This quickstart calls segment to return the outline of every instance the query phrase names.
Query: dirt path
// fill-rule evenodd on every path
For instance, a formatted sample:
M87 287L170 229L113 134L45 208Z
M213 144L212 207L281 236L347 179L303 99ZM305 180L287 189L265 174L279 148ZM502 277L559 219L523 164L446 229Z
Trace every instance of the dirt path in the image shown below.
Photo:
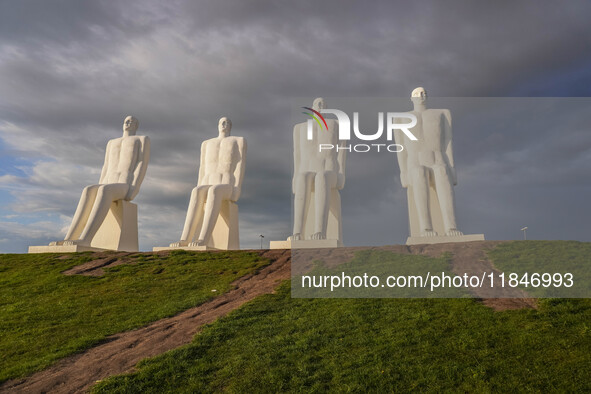
M59 361L49 368L24 379L9 381L0 386L0 392L23 393L76 393L86 391L97 381L112 375L128 372L142 359L160 354L191 342L194 336L203 325L210 323L258 296L263 294L272 293L280 282L290 277L290 252L282 249L262 252L262 256L270 259L272 263L255 274L246 276L234 282L235 289L199 306L185 311L173 317L160 320L148 326L136 330L125 332L108 337L103 343L84 352ZM108 256L102 261L79 269L79 274L114 263L110 260L116 256Z

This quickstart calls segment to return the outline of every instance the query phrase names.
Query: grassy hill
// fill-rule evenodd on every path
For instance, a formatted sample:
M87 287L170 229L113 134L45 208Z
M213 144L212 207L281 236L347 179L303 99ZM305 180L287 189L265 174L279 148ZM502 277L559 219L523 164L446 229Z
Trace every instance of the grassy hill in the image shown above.
M73 254L0 254L0 355L0 382L23 376L44 368L59 359L88 348L98 343L109 335L143 326L150 322L167 317L204 302L229 290L231 282L269 263L257 254L245 252L228 252L204 254L176 251L169 254L124 254L124 264L104 269L104 276L62 275L72 267L95 260L99 257L101 261L117 260L118 253L106 253L99 255L90 252Z
M285 281L274 294L263 295L204 328L189 345L141 362L134 373L108 378L92 388L96 392L207 392L224 390L241 392L352 391L560 391L591 392L591 299L539 299L537 308L497 312L475 299L291 299L289 280ZM257 254L249 252L199 253L176 252L169 256L149 254L130 255L128 263L105 269L102 276L63 276L62 272L94 258L92 254L69 255L0 255L0 353L4 356L0 362L3 380L25 375L45 367L57 359L92 346L110 334L140 326L198 304L228 290L232 281L269 263ZM591 243L552 241L526 241L501 244L487 254L496 266L515 271L555 266L558 261L585 274L591 265ZM417 261L414 255L396 255L400 263Z
M143 362L136 373L111 378L96 386L95 393L162 393L227 391L234 392L321 392L460 391L464 392L515 391L572 391L589 392L591 388L591 303L587 300L549 300L541 302L540 309L496 312L472 299L292 299L286 283L277 294L263 296L206 328L190 345Z

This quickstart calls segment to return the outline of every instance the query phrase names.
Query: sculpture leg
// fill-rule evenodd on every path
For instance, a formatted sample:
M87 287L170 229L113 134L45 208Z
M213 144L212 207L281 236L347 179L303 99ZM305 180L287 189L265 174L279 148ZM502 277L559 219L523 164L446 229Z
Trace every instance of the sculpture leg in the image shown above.
M305 223L304 223L307 212L309 208L309 205L311 190L312 179L313 173L299 173L301 174L296 174L294 195L294 215L293 238L295 240L301 239Z
M438 235L433 231L429 206L428 174L426 169L422 166L418 166L412 170L411 175L412 179L411 181L417 214L419 221L420 230L422 236L433 236Z
M64 240L74 240L78 238L86 224L96 197L97 192L100 185L93 185L84 188L71 224Z
M312 236L312 239L326 239L326 235L330 202L330 197L332 189L336 187L337 177L337 173L333 171L324 171L322 172L318 172L315 176L315 232Z
M198 245L207 245L211 237L214 227L219 215L222 201L230 198L232 193L233 187L227 184L225 185L214 185L209 187L206 199L204 210L203 224L198 239Z
M85 245L89 245L105 218L110 208L112 202L118 200L123 199L127 194L129 190L129 184L118 183L118 184L99 185L93 206L88 218L86 225L80 236L78 244Z
M194 239L197 228L202 221L205 202L206 200L207 192L210 186L206 185L207 186L201 186L195 187L192 191L186 217L185 223L181 237L180 244L176 246L186 246L186 244Z
M341 201L340 194L338 190L333 189L331 192L329 210L329 218L327 226L327 231L326 235L328 239L336 239L342 242L343 240L342 230ZM332 217L334 217L336 227L333 231L331 224Z
M445 166L437 166L433 168L436 188L441 210L444 227L447 235L463 235L457 229L455 213L454 194L451 177L448 170Z

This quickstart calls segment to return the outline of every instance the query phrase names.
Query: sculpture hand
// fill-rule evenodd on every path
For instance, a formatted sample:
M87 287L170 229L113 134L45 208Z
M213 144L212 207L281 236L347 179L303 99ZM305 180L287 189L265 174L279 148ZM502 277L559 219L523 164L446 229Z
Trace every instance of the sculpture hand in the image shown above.
M338 190L342 190L344 188L345 182L345 175L340 173L339 172L337 179L337 183L336 187Z
M233 187L232 194L231 192L230 200L234 202L238 201L239 198L241 193L241 189L237 187Z
M132 186L130 186L129 190L124 199L125 200L127 201L131 201L134 193L134 189L136 189Z
M408 181L406 175L407 174L402 172L400 173L400 177L401 183L403 188L407 188L409 185L408 186Z
M454 167L451 167L450 170L451 174L452 182L454 186L457 185L457 176L456 171Z

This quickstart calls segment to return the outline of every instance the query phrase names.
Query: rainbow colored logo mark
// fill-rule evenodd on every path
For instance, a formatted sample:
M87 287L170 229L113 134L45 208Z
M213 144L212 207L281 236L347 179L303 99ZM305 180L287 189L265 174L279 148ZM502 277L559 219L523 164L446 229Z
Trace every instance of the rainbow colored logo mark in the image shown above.
M320 128L321 129L322 129L322 125L321 125L320 121L314 114L318 115L322 120L325 126L327 131L328 131L328 128L327 123L323 116L317 111L309 107L301 107L303 108L313 112L314 113L304 112L301 113L311 116L318 124Z

